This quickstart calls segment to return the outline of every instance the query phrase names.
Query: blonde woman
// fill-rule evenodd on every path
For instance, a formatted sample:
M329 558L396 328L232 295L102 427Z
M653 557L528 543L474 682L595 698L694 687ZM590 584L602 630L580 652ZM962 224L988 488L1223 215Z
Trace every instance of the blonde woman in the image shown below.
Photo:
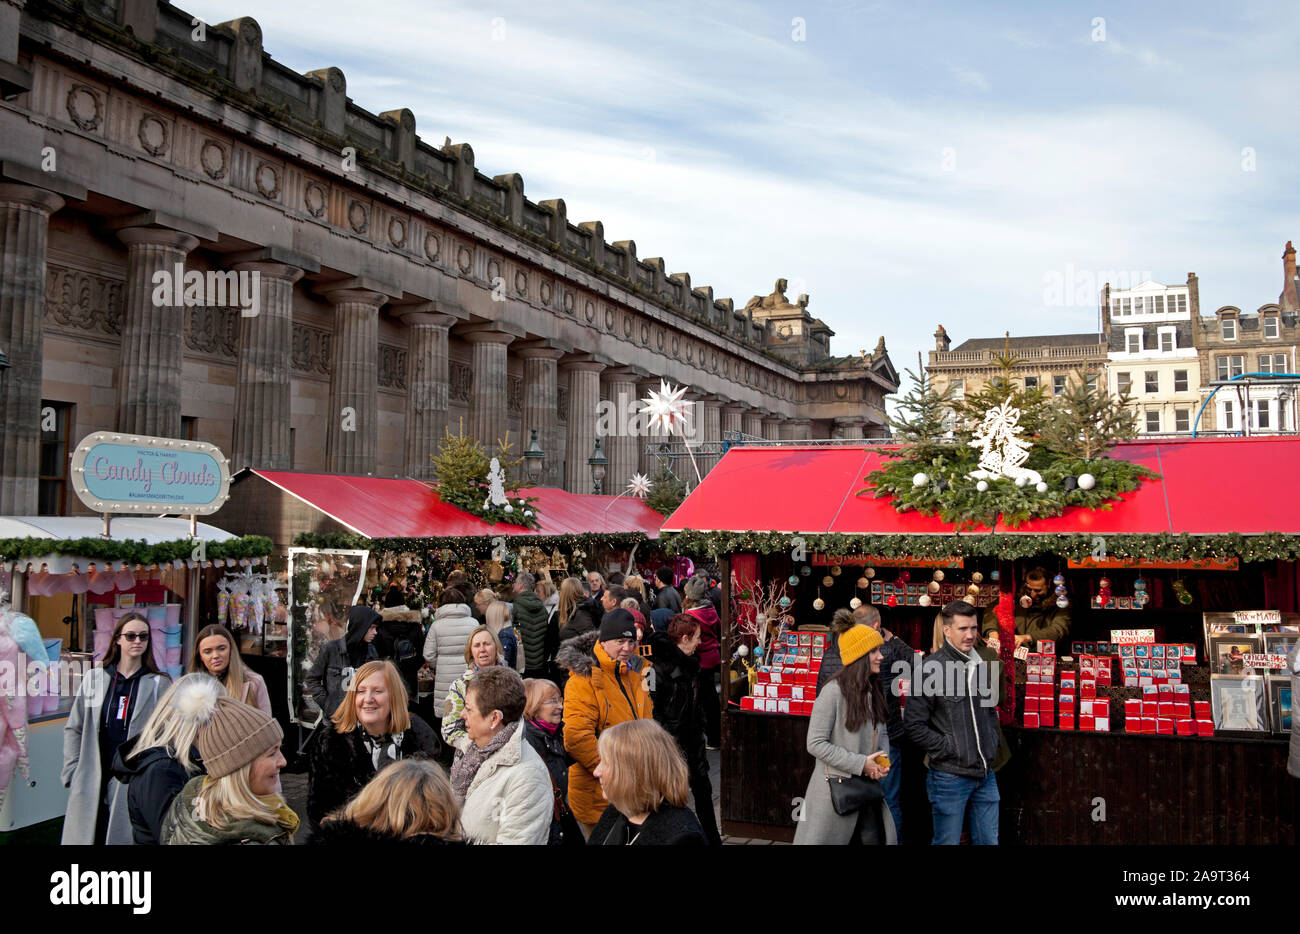
M383 767L346 807L326 817L310 842L314 845L362 845L391 843L430 846L446 845L465 846L466 842L460 823L460 808L444 770L435 761L417 758L397 761Z
M358 669L330 723L321 725L309 742L307 750L309 773L307 813L314 832L325 816L343 805L364 788L380 768L390 762L415 757L436 757L440 748L437 735L423 719L408 710L408 697L404 681L398 669L390 660L369 661Z
M637 600L638 608L649 625L651 608L644 579L638 575L632 575L625 578L623 586L628 595Z
M139 734L119 747L113 763L113 776L127 788L127 806L134 843L138 845L159 845L162 824L175 797L192 777L204 770L194 745L199 729L214 709L218 698L227 695L221 683L207 674L193 673L181 677L166 691Z
M559 638L562 642L596 630L595 615L592 610L591 601L584 592L581 580L572 576L562 581L559 592L558 610Z
M205 673L221 682L227 695L256 707L271 716L272 711L269 696L264 679L243 664L235 639L227 628L217 623L203 628L196 636L188 668L189 673Z
M514 669L521 674L524 670L525 655L523 646L520 642L511 622L511 605L502 601L495 600L487 605L484 612L486 628L496 635L501 646L506 666Z
M465 645L464 656L466 667L464 674L452 684L446 695L441 730L442 740L460 753L468 748L470 741L466 733L463 713L468 685L478 672L488 667L505 664L502 646L496 635L487 626L480 626L471 633Z
M240 844L281 845L291 844L300 819L275 791L277 776L286 763L281 751L283 733L278 723L260 710L228 697L218 697L211 714L198 732L197 745L208 775L192 778L174 800L162 827L162 842L169 845L207 845Z
M696 817L686 806L689 787L687 766L675 741L657 722L643 719L620 723L603 732L598 741L600 760L595 776L609 805L588 838L588 845L706 845L706 839Z

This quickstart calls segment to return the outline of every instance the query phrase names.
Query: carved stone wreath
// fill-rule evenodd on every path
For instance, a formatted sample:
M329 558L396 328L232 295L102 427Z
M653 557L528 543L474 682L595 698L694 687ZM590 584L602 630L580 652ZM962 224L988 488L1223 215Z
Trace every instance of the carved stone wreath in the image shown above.
M563 307L565 312L572 315L574 312L575 301L572 293L566 291L563 298Z
M626 339L631 339L634 328L633 320L631 315L624 314L624 335Z
M551 302L553 294L553 288L551 282L543 282L540 286L540 296L543 304L549 306Z
M304 203L309 213L314 217L320 218L325 214L327 205L328 195L324 185L310 181L305 187L304 196Z
M424 251L427 258L432 262L436 262L440 254L440 239L436 233L428 232L424 239Z
M137 138L145 151L154 156L161 156L167 151L169 140L169 131L167 125L158 117L152 114L145 114L140 121L137 132Z
M368 228L368 212L365 206L356 201L352 201L349 206L348 213L348 217L349 223L356 234L364 234Z
M489 282L494 283L501 277L501 266L499 261L495 259L490 259L487 265L487 276Z
M84 84L74 84L67 93L65 104L70 119L82 130L92 131L98 128L103 116L101 100L97 92Z
M257 165L254 177L258 192L265 198L272 200L277 199L280 193L279 174L273 166L266 162L262 162Z
M615 314L613 308L606 308L604 317L606 330L613 331L615 324Z
M204 142L200 154L200 164L206 174L214 180L219 180L225 177L228 169L229 158L225 148L215 141L210 139Z
M407 237L407 230L405 222L400 218L395 217L390 219L388 227L388 236L391 244L396 247L401 248L405 246Z
M593 323L595 316L595 307L593 302L587 301L585 304L584 314L588 323Z
M518 294L522 295L526 293L527 289L527 277L523 271L517 271L515 278L515 289Z
M458 252L457 257L458 266L462 274L468 274L472 267L472 255L469 249L465 247L461 247Z

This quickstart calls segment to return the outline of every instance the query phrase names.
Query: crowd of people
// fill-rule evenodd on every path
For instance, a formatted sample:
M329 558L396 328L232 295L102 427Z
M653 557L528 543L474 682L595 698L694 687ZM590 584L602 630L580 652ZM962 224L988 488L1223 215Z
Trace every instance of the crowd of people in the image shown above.
M132 612L118 620L103 665L85 678L65 730L63 779L71 794L63 835L64 843L251 844L394 842L418 844L637 845L720 844L706 750L718 746L720 659L716 585L700 575L677 584L671 569L661 568L653 584L638 576L588 574L553 583L520 572L507 602L494 590L473 591L463 571L448 577L426 633L422 655L432 674L432 695L421 701L410 688L375 609L351 606L343 636L322 646L304 683L323 714L304 750L308 776L305 814L294 813L281 793L283 730L271 714L265 682L241 663L236 640L222 625L209 626L197 633L188 673L172 683L155 668L147 619Z

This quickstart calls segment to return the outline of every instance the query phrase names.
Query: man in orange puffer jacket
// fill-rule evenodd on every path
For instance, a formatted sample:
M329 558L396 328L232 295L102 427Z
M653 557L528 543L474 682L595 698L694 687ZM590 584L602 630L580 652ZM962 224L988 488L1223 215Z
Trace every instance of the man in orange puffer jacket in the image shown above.
M569 771L569 807L587 835L608 806L594 772L600 761L597 746L598 737L608 727L627 721L652 718L652 702L646 679L653 668L646 660L635 654L636 636L634 620L629 611L619 608L604 613L598 632L586 633L562 644L555 660L571 672L565 686L564 728L565 750L576 760Z

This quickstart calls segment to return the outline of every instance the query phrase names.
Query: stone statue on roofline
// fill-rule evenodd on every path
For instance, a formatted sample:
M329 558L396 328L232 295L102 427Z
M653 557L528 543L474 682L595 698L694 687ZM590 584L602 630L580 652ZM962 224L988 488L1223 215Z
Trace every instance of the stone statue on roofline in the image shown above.
M788 287L787 279L781 278L776 281L774 291L767 296L753 296L745 305L745 312L751 312L756 309L761 310L770 310L796 307L789 302L785 294ZM807 304L806 296L801 296L800 308Z

